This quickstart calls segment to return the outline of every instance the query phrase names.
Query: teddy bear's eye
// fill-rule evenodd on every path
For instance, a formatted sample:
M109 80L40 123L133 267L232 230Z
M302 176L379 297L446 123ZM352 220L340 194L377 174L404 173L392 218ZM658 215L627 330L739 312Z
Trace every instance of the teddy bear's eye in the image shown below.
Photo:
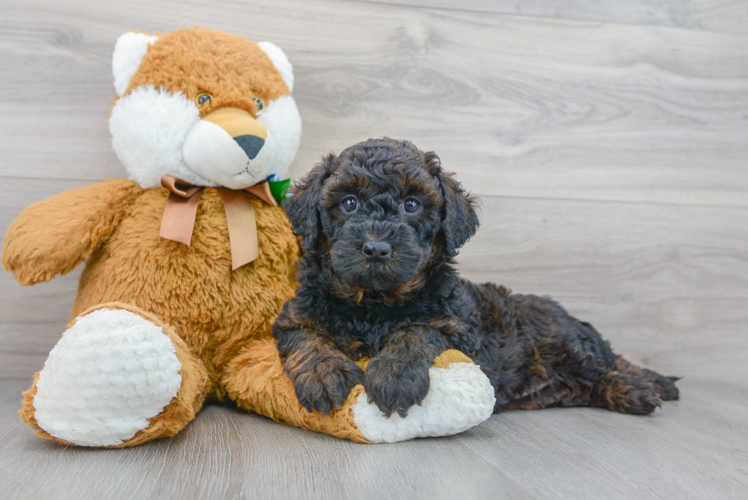
M201 92L196 96L197 101L200 106L211 103L213 98L212 95L206 92Z
M258 116L263 112L265 108L265 104L263 100L260 98L255 96L251 98L254 101L257 106L257 114Z

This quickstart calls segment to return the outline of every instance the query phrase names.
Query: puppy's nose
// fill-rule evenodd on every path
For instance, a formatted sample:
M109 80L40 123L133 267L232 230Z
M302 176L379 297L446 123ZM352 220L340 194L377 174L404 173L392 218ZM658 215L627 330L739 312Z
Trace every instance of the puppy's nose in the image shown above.
M380 261L388 259L391 257L392 251L391 245L385 242L379 241L370 241L363 244L362 252L369 261Z

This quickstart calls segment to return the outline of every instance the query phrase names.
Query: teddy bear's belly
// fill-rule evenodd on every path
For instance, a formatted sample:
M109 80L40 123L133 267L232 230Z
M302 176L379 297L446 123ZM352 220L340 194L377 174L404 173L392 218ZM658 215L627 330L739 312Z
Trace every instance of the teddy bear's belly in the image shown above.
M120 225L110 240L90 258L82 275L72 318L94 305L110 302L126 302L154 314L174 328L176 332L206 364L211 371L218 370L241 350L251 338L270 335L270 328L285 301L293 296L296 286L292 273L299 256L298 243L281 208L271 208L253 200L258 226L260 258L232 272L228 230L220 196L215 189L205 189L201 200L190 246L160 238L159 231L166 195L163 190L148 190L138 199L129 216Z

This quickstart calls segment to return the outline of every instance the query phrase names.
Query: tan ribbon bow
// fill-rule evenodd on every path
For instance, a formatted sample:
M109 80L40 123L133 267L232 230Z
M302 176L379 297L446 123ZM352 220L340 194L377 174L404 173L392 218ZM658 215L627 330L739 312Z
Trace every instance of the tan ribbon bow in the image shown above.
M274 207L278 205L271 192L267 180L243 190L234 190L223 187L219 188L223 203L228 226L232 260L232 271L258 258L259 250L256 221L253 206L244 193L245 191L252 194L269 205ZM160 236L166 239L183 243L190 246L199 202L204 187L195 186L172 176L164 175L161 180L161 185L171 191L163 213Z

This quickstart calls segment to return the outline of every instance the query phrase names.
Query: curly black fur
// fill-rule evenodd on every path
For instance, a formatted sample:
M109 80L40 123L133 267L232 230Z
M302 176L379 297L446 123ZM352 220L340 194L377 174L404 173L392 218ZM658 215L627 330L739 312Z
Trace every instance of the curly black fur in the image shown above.
M424 153L408 142L386 139L368 140L344 150L339 156L328 155L300 182L284 205L296 234L301 237L305 253L299 265L297 296L287 303L272 329L288 375L294 383L299 400L308 409L327 413L344 402L352 386L363 382L369 398L388 416L396 411L404 417L411 406L421 403L429 388L429 368L436 357L448 348L458 348L478 363L496 390L496 411L507 408L533 409L554 406L598 406L631 414L649 414L665 399L678 399L678 391L672 379L632 365L615 354L592 325L575 319L553 300L530 295L512 295L506 288L490 284L477 285L460 278L453 265L458 249L477 231L476 199L468 196L452 175L443 171L436 153ZM371 356L365 375L353 361ZM373 256L363 246L374 241L378 254Z

